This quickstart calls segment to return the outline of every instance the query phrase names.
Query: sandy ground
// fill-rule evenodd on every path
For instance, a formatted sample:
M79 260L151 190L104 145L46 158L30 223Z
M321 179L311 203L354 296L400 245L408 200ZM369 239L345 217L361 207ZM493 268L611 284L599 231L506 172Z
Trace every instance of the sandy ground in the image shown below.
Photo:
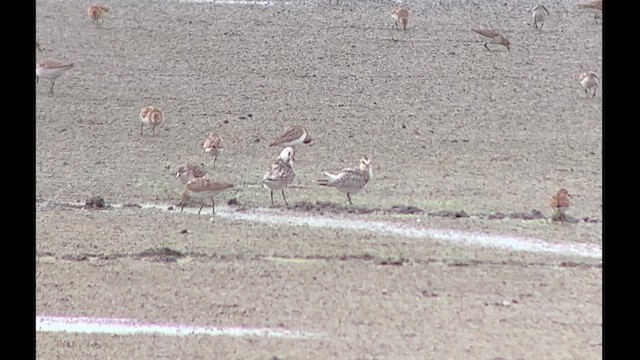
M48 94L48 80L36 86L36 200L73 203L98 194L110 202L178 202L180 189L173 172L184 161L206 164L210 177L237 185L218 197L220 205L233 198L246 207L269 207L269 192L258 183L278 150L267 146L289 123L302 123L310 129L314 144L299 149L295 186L287 192L290 203L325 201L345 205L345 195L314 185L321 172L353 165L366 153L373 159L374 178L363 192L353 197L355 208L418 206L424 214L397 216L374 214L360 216L411 222L420 219L429 226L534 236L553 242L602 243L602 223L552 224L546 219L535 220L470 218L456 219L427 215L441 211L463 211L472 214L548 211L549 197L563 186L574 196L570 214L578 219L602 219L602 109L600 88L595 99L586 99L575 76L584 67L601 72L602 27L568 0L549 6L552 15L540 33L530 30L527 1L508 1L488 7L473 1L408 2L412 15L408 31L395 31L387 2L351 1L338 5L307 1L261 6L181 3L177 1L115 1L103 25L97 29L86 16L86 1L37 1L36 7L37 38L46 51L36 57L70 61L76 65L56 82L54 94ZM37 333L38 358L286 358L559 358L601 359L602 311L602 269L599 261L471 248L337 230L264 225L155 211L93 211L41 206L36 211L37 282L36 314L133 318L150 321L213 325L271 326L325 333L325 340L87 335ZM140 136L139 108L152 103L166 112L167 125ZM470 27L496 27L512 41L511 51L495 47L491 54ZM215 128L229 144L214 168L201 149L201 141ZM181 262L138 256L146 250L166 247L187 254ZM400 258L402 266L384 265ZM307 259L291 263L280 258Z

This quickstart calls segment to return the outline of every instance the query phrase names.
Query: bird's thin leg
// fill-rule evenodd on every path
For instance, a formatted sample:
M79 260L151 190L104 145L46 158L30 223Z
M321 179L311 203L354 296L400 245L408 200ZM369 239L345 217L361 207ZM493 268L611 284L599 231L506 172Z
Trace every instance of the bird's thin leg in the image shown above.
M155 129L156 125L154 124L152 127L152 134L155 135Z
M215 202L213 197L211 198L212 202L212 214L215 214Z
M540 26L540 30L542 30L544 24L543 22Z
M143 135L143 131L144 123L142 123L141 126L141 133L139 134Z
M216 154L214 158L213 168L214 167L215 167L216 162L217 158L218 155Z
M349 204L353 205L351 200L350 195L351 194L347 193L347 197L348 197Z
M185 204L186 203L182 203L181 206L181 212L182 214Z
M289 206L288 202L287 201L284 190L284 188L282 188L282 193L284 201L287 207L288 206Z
M202 201L201 206L198 212L198 215L200 215L201 211L204 206L204 201L203 203Z
M50 91L48 92L53 93L53 88L55 84L55 79L51 79L51 84Z
M272 188L270 191L271 197L272 207L274 204L273 195L273 191Z
M488 47L488 43L485 42L484 47L485 45L485 48L491 52L490 48Z
M39 82L39 76L36 75L36 84L40 83Z
M398 29L398 22L396 19L395 24L396 29Z

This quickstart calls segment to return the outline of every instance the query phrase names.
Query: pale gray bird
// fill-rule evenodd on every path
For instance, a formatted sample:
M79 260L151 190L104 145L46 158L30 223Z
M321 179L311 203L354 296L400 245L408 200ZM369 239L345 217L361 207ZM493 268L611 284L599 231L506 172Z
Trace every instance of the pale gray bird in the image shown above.
M350 205L353 205L350 196L351 194L355 194L364 188L371 178L372 177L371 160L365 155L361 160L358 168L346 168L337 174L331 174L325 171L321 172L326 176L326 179L318 180L319 185L323 186L332 187L346 194Z
M549 15L549 11L548 10L544 5L538 4L531 10L531 14L533 21L533 28L536 29L542 30L545 20Z

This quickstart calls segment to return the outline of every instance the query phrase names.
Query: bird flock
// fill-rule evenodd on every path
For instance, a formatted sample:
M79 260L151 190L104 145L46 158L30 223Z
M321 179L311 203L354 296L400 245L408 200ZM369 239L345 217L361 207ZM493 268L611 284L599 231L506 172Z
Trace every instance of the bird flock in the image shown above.
M271 142L269 147L277 147L281 149L279 154L264 174L261 184L270 191L271 203L274 204L273 192L280 189L285 205L289 206L284 189L292 184L295 178L294 164L297 151L296 147L311 143L312 139L307 129L300 125L295 124L288 127ZM182 211L192 197L201 201L199 215L207 199L212 201L212 213L216 213L214 197L225 190L233 188L233 184L213 180L205 177L207 173L203 164L199 165L188 163L177 167L176 178L184 187L180 203ZM347 195L348 204L352 204L351 196L363 189L372 178L371 160L366 155L361 158L358 166L343 169L335 173L321 171L325 178L317 181L319 186L332 187ZM74 64L53 59L46 59L36 63L36 85L41 77L52 81L48 93L53 94L55 81L75 65ZM140 134L143 135L145 125L151 126L151 132L155 135L155 128L163 123L164 113L158 108L152 105L141 107L139 114L141 123ZM471 28L472 31L482 36L485 48L491 52L490 44L505 46L510 51L510 40L496 30L488 28ZM566 211L570 205L571 196L566 189L562 188L551 199L550 206L553 211L552 219L562 220L566 215ZM214 158L214 168L218 157L224 150L224 139L218 134L212 131L202 144L203 151ZM586 97L595 97L599 81L598 73L590 70L583 70L578 75L579 84L583 87ZM533 30L542 31L545 21L551 14L543 4L536 4L530 11ZM401 6L394 6L391 11L391 15L395 22L395 28L407 31L410 14L408 8ZM108 6L101 4L94 4L87 9L88 16L97 28L101 26L110 10ZM593 14L596 25L598 19L602 19L602 1L594 1L589 3L579 4L579 8ZM42 45L36 39L36 50L43 54Z

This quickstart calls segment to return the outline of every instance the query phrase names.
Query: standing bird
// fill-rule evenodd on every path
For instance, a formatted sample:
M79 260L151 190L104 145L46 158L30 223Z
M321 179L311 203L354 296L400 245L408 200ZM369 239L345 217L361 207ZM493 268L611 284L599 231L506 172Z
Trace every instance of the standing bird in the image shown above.
M141 135L143 134L143 130L144 124L148 124L152 126L152 133L155 134L155 127L161 124L164 118L163 112L159 109L152 106L145 106L141 108L140 114L140 118L142 122L141 127Z
M490 40L486 40L484 46L491 52L488 46L488 43L498 44L506 47L510 52L510 41L505 37L495 30L493 29L473 29L471 30L475 32Z
M109 12L109 7L106 6L101 4L97 4L90 6L87 11L89 18L93 21L96 26L101 25L104 20L104 18L105 14Z
M581 85L584 89L587 97L592 96L590 97L595 97L597 88L599 84L599 78L596 72L590 71L584 71L579 74L579 80Z
M345 168L339 173L334 175L324 171L322 172L326 177L327 179L318 180L319 185L324 186L333 187L342 192L346 193L348 198L349 204L353 205L349 194L355 194L362 190L372 177L371 161L366 155L360 160L359 168Z
M546 17L550 15L548 11L544 5L538 4L531 10L531 14L533 21L533 28L536 29L542 30Z
M281 146L282 148L289 147L293 147L304 144L309 144L312 140L306 128L299 125L292 125L286 129L269 145L270 147L275 146Z
M583 4L578 4L578 8L579 7L586 11L594 14L594 20L597 25L597 18L602 16L603 8L602 9L603 1L594 1L589 3Z
M215 204L214 197L220 193L228 189L233 188L232 184L221 182L216 182L210 179L202 178L196 178L189 181L186 185L181 200L181 212L183 211L184 207L188 202L190 198L194 197L202 200L201 206L198 212L198 216L204 206L204 199L211 199L212 203L212 214L215 214Z
M177 170L176 177L183 185L185 185L194 178L202 178L207 173L202 166L195 165L188 162L187 164L179 166Z
M218 155L224 151L224 142L222 137L212 131L203 143L203 148L205 152L214 157L214 162L213 166L215 167L215 165Z
M552 207L553 213L552 218L556 219L564 217L566 213L566 210L570 207L570 203L569 198L572 198L572 194L571 196L566 189L563 188L558 191L556 195L552 196L550 204L551 209Z
M270 170L265 173L262 182L264 187L270 189L271 199L272 205L274 205L273 194L273 190L281 189L284 201L287 207L289 205L285 195L284 189L292 183L295 177L295 174L293 170L293 164L295 153L295 148L291 147L285 147L281 152L279 156L271 166Z
M51 80L51 86L49 92L53 94L53 89L55 84L55 80L63 74L68 70L74 66L72 63L64 63L60 61L56 60L44 60L36 64L36 83L38 83L40 77Z
M409 15L409 11L405 8L401 7L397 7L392 10L391 15L394 18L395 22L395 26L397 30L399 27L398 25L399 21L402 25L404 31L406 28L408 24Z

